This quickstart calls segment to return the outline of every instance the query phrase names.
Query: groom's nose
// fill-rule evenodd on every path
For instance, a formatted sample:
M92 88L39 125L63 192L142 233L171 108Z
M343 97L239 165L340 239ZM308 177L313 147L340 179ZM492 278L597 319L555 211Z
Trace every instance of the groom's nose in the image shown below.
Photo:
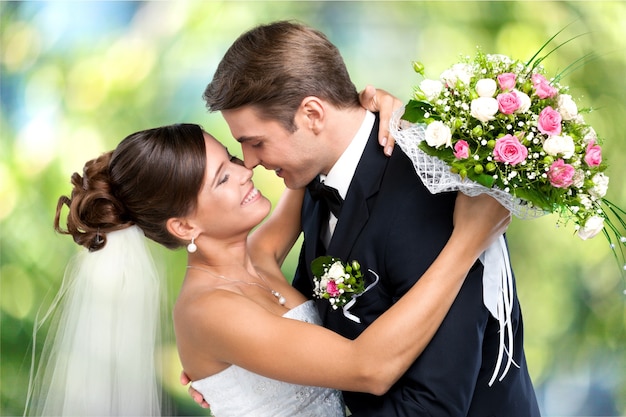
M248 146L243 146L242 149L244 162L244 166L249 169L253 169L254 168L260 164L260 160L257 156L255 151Z

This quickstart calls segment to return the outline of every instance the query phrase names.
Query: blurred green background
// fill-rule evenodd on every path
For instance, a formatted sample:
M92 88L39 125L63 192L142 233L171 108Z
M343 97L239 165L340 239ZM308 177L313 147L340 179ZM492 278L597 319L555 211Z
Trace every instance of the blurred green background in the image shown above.
M406 102L418 80L412 71L411 60L424 61L427 75L433 78L463 55L472 55L479 44L485 52L502 53L526 60L554 33L571 23L557 40L562 41L583 33L544 62L551 75L591 51L598 57L564 79L581 105L599 109L586 118L605 140L604 153L610 164L608 198L626 208L625 145L626 3L620 1L532 2L458 2L436 1L369 2L153 1L0 2L0 101L0 191L1 415L22 415L29 372L33 321L40 304L57 290L67 260L79 250L69 237L56 235L51 228L57 197L69 192L69 175L82 169L84 162L113 147L130 132L180 121L200 123L234 151L240 152L219 114L208 114L200 97L223 53L239 34L255 25L281 19L297 19L324 31L341 50L358 90L369 84L388 90ZM557 229L555 215L535 220L514 220L508 234L526 326L525 350L544 416L626 416L625 283L603 237L584 242L573 236L571 227ZM167 364L162 377L176 415L200 415L207 414L192 402L178 382L180 367L172 340L161 351ZM183 273L185 253L154 249L167 266L171 306ZM274 175L260 168L255 171L256 184L274 201L284 186ZM290 278L297 258L292 253L284 269Z

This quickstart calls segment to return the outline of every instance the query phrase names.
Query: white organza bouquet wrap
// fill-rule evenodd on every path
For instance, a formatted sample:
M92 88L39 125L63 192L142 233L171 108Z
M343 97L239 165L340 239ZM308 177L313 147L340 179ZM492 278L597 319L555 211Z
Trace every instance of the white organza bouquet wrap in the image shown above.
M424 184L432 194L451 191L460 191L471 197L485 193L496 199L514 215L519 218L524 219L538 218L549 213L496 187L488 188L471 180L467 177L463 178L457 173L451 172L450 166L437 157L429 155L419 148L419 143L425 140L426 123L411 123L400 118L404 112L404 107L395 111L390 122L390 130L395 140L404 152L410 158L417 173Z

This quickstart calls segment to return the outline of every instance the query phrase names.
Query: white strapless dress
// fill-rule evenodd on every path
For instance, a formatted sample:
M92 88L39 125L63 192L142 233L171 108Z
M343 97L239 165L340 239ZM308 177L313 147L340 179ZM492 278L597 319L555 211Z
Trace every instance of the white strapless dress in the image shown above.
M248 417L345 417L345 408L340 391L332 389L292 384L267 378L233 365L222 371L201 380L192 382L192 387L201 393L210 404L212 414L216 417L233 417L237 416ZM309 300L285 313L283 317L321 325L321 321L313 301Z

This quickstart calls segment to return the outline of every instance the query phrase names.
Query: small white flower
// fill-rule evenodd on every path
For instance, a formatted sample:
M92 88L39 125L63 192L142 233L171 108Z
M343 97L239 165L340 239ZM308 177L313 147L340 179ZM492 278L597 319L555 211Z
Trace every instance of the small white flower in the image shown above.
M599 216L592 216L585 222L584 226L579 229L578 235L581 239L586 240L592 238L598 234L602 230L604 226L604 219Z
M425 139L428 145L437 148L444 146L451 147L451 131L449 127L440 121L434 121L427 126L425 133Z
M584 194L579 194L579 197L581 205L587 210L591 210L593 206L593 202L589 197L588 195Z
M479 98L472 100L470 106L471 111L470 112L471 116L481 121L482 122L486 122L495 119L495 115L498 111L498 103L495 98L479 97Z
M494 79L487 78L478 80L475 86L477 94L481 97L493 97L497 89L497 85Z
M563 119L568 121L574 119L578 115L578 111L577 106L570 95L565 94L561 94L558 98L557 110Z

